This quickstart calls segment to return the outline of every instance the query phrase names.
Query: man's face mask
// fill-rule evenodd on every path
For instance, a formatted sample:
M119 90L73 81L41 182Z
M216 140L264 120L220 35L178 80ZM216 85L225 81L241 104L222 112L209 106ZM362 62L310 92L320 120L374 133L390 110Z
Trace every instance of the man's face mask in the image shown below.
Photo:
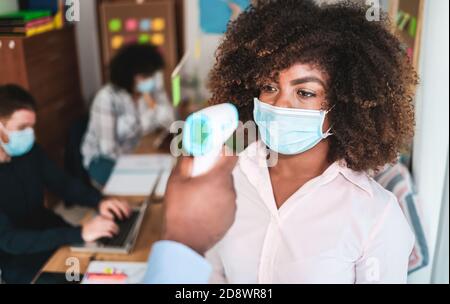
M4 143L0 140L0 144L3 148L6 153L11 157L19 157L24 155L28 153L32 148L35 142L35 134L33 128L29 128L19 131L7 131L7 134L9 139L9 143ZM2 128L6 131L5 127Z
M326 115L330 111L307 110L276 107L262 102L256 97L254 100L254 119L259 128L259 132L262 140L271 150L284 155L296 155L307 151L313 148L321 141L331 135L330 130L323 134L323 127Z

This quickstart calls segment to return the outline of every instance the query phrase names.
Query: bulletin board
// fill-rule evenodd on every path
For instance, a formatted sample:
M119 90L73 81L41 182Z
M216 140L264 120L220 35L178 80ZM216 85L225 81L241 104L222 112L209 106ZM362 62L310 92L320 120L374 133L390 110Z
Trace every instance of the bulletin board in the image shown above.
M99 5L100 36L102 48L103 78L107 82L108 72L108 66L110 61L119 50L126 45L135 43L142 44L152 44L156 46L164 57L166 65L165 70L165 79L166 89L170 97L170 76L178 61L178 55L176 31L175 4L173 0L161 0L159 1L151 1L142 3L126 1L101 2Z
M417 72L419 69L419 62L423 23L424 0L391 0L389 11L392 21L393 19L394 30L401 40L405 45L406 51Z

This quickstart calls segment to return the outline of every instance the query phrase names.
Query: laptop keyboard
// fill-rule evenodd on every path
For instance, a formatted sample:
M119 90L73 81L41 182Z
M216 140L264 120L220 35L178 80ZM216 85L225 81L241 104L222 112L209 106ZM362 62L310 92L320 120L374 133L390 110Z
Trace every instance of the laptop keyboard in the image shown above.
M99 245L101 245L104 247L124 247L129 234L134 227L138 219L140 214L140 210L133 210L131 216L124 220L116 220L116 224L118 225L119 229L119 234L112 238L102 238L97 241Z

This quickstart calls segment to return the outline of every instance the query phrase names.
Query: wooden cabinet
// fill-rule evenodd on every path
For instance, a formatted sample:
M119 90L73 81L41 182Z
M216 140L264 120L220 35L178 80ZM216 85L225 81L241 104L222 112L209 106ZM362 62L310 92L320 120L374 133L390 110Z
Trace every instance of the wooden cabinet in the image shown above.
M63 29L49 32L28 38L22 37L10 37L0 36L0 84L15 83L30 91L35 98L38 106L36 131L37 141L41 144L52 159L62 165L65 145L67 141L67 135L69 127L76 119L82 115L85 109L81 94L78 65L78 61L74 27L70 26Z

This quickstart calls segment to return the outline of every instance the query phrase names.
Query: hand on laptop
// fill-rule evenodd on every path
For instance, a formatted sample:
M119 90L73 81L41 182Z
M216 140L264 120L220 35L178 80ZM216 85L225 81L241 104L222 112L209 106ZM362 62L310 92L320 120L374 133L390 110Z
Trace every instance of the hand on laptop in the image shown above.
M214 168L206 174L195 178L190 177L192 169L193 158L181 157L169 180L164 203L165 210L164 219L163 240L170 240L184 244L202 255L220 241L231 226L234 221L236 209L236 195L234 187L232 173L237 161L237 156L222 156Z
M131 209L129 203L123 200L116 199L110 198L112 199L106 199L100 202L99 207L99 209L100 215L108 219L115 220L115 219L122 220L123 220L127 218L131 215Z
M83 225L82 226L82 237L85 242L93 242L101 238L111 238L115 235L119 233L119 228L113 220L105 218L101 216L97 216L92 219Z

